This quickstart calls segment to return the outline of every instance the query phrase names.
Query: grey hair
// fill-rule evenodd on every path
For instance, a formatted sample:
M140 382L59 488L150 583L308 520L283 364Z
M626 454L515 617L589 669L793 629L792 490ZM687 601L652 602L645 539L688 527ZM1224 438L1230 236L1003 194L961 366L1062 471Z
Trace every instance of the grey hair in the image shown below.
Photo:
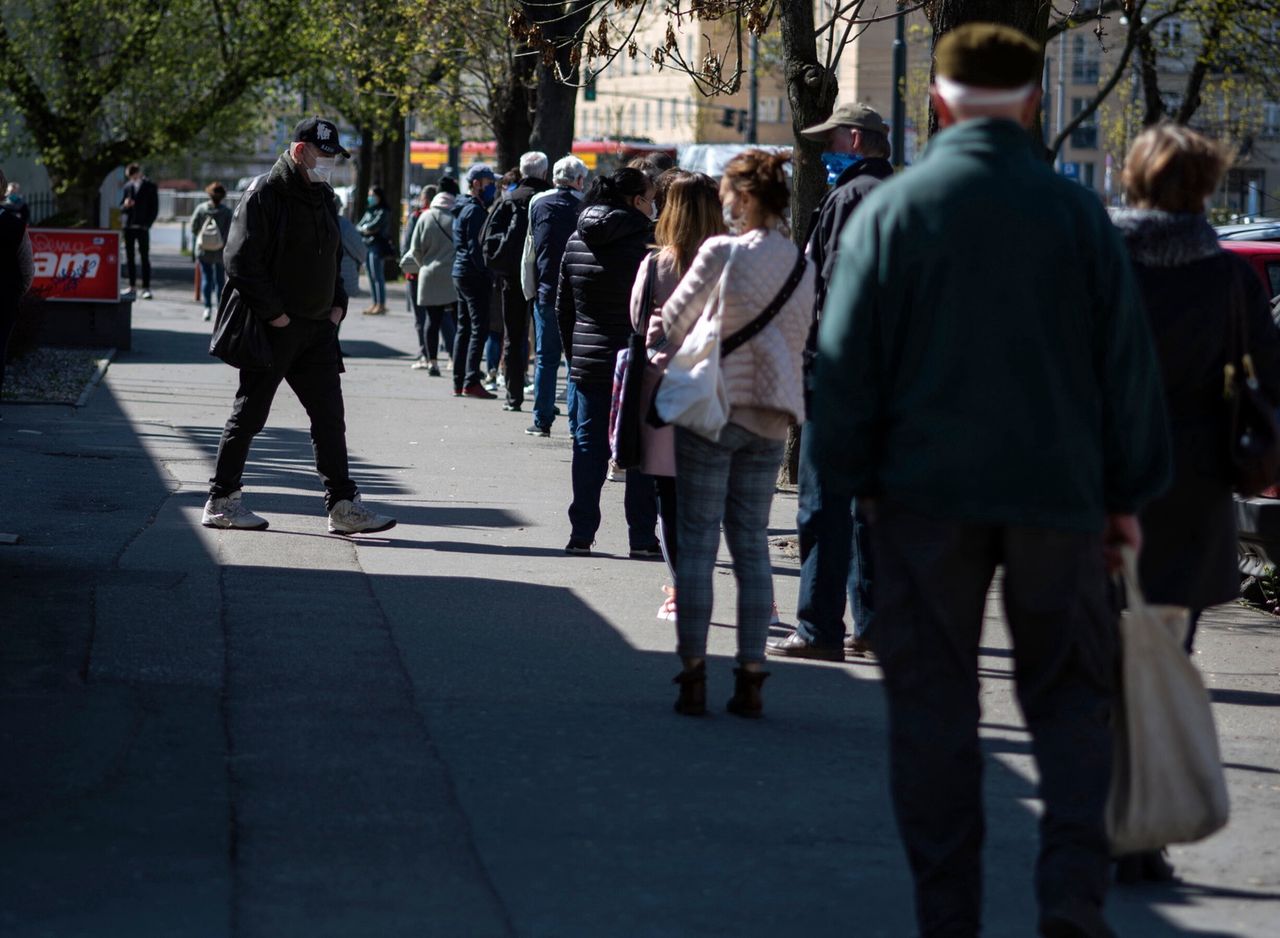
M538 151L531 151L523 154L519 160L519 170L522 178L533 178L546 179L548 164L548 158L546 154Z
M576 156L570 155L562 158L555 163L553 170L553 183L560 185L572 185L579 180L585 179L588 174L588 169L584 162Z

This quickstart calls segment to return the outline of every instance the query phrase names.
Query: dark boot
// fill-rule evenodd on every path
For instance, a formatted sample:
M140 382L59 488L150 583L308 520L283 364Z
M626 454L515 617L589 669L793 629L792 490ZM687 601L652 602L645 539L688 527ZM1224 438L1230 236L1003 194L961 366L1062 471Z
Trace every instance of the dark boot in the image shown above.
M769 673L764 671L750 671L743 668L736 668L733 672L735 676L735 691L733 697L727 702L727 711L743 717L757 718L761 716L763 711L761 688Z
M704 715L706 711L706 673L705 662L701 662L695 668L684 670L672 680L680 687L679 696L674 706L676 712L685 715Z
M1153 850L1119 856L1116 860L1116 881L1123 885L1134 885L1142 883L1169 883L1178 882L1179 878L1169 861L1164 850Z

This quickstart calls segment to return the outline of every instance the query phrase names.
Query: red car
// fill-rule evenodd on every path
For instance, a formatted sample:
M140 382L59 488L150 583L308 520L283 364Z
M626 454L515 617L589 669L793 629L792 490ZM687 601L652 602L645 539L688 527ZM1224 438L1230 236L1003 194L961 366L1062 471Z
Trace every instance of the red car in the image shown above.
M1270 298L1280 296L1280 242L1244 241L1221 240L1220 244L1223 248L1243 257L1253 268L1265 284Z

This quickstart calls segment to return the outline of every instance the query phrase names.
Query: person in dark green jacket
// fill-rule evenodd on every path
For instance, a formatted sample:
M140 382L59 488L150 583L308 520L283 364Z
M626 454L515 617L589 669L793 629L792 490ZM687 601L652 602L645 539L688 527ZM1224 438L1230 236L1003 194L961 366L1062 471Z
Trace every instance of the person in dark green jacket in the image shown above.
M917 913L923 936L980 933L982 815L977 660L986 594L997 566L1004 565L1004 606L1012 636L1019 698L1033 739L1045 809L1036 879L1042 935L1111 935L1101 912L1110 870L1103 814L1111 771L1110 714L1118 634L1108 590L1106 543L1141 544L1136 512L1168 484L1171 456L1158 365L1123 244L1094 193L1054 174L1027 131L1038 107L1042 49L1016 30L970 23L939 41L934 99L942 129L914 169L875 188L847 226L821 324L811 424L822 486L854 496L870 509L877 617L868 639L882 663L889 710L892 788L899 825L916 882Z

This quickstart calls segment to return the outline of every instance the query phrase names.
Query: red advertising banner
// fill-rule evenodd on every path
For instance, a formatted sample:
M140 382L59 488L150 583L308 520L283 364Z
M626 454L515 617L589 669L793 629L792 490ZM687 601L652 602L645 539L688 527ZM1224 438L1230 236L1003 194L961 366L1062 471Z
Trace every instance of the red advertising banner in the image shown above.
M34 272L33 291L50 300L116 302L119 298L119 260L120 238L118 231L87 229L49 229L31 228L29 232L33 250Z

